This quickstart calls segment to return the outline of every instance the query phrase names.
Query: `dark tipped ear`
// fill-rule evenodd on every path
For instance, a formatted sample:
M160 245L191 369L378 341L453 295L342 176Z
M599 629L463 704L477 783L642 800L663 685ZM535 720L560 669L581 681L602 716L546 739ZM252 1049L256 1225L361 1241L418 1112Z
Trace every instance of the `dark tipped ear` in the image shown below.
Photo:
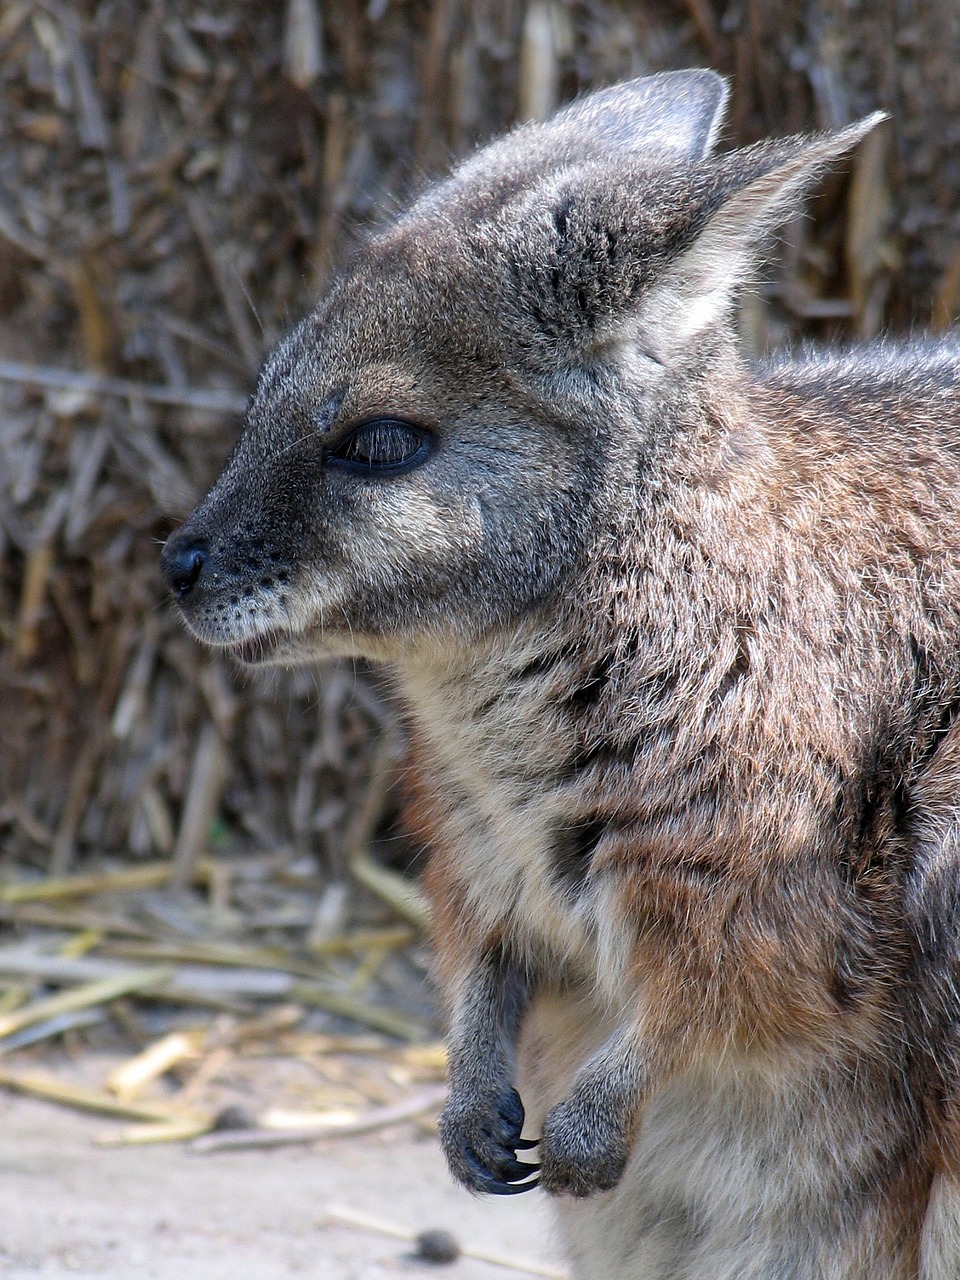
M625 82L583 97L559 112L544 128L569 144L580 143L579 160L595 159L598 152L619 151L633 158L649 153L661 153L675 160L697 161L710 152L723 117L728 94L727 82L712 70L694 69L661 73Z
M641 303L643 329L656 341L651 350L666 360L693 336L724 317L739 286L746 282L759 248L774 227L799 210L804 194L823 171L886 117L878 112L836 133L760 144L714 161L721 184L731 192L708 218L690 246L676 256L647 291Z

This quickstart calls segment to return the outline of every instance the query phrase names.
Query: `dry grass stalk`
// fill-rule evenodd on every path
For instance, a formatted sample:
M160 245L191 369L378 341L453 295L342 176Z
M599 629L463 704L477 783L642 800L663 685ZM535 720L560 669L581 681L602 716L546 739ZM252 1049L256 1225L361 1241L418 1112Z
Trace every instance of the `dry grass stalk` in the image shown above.
M73 392L81 396L99 397L110 396L122 399L190 409L207 414L240 416L245 410L247 399L233 392L158 385L58 368L31 365L5 360L0 362L0 381L28 386Z
M398 915L407 920L419 930L425 932L429 929L430 921L429 907L424 896L410 879L392 871L376 861L367 852L355 854L349 864L351 873L359 882L389 905Z
M28 1004L12 1012L0 1015L0 1038L57 1015L106 1003L123 995L156 987L168 981L171 975L169 970L153 968L136 970L90 983Z
M173 1108L121 1101L104 1092L33 1074L0 1070L0 1086L41 1099L76 1109L115 1117L165 1125L176 1124L186 1119ZM212 1121L205 1118L202 1122L209 1126Z
M423 1091L394 1105L372 1108L365 1112L349 1115L341 1111L325 1113L321 1112L311 1116L309 1125L300 1129L260 1129L210 1134L191 1143L191 1150L204 1154L227 1150L262 1149L313 1142L322 1137L343 1136L354 1136L403 1123L440 1107L446 1096L446 1086L437 1086Z
M201 1048L198 1037L178 1032L166 1035L114 1069L107 1078L106 1088L122 1102L133 1102L155 1081L173 1067L187 1061L195 1060L200 1056Z
M169 882L171 875L170 862L157 862L122 868L110 872L46 878L5 884L0 890L0 902L11 904L34 902L46 902L92 896L99 894L161 887Z
M567 1270L525 1260L510 1255L476 1246L461 1245L459 1255L491 1264L519 1274L547 1277L551 1280L569 1280L569 1274ZM325 1212L325 1221L350 1226L412 1243L418 1239L418 1234L398 1224L341 1206L329 1205Z

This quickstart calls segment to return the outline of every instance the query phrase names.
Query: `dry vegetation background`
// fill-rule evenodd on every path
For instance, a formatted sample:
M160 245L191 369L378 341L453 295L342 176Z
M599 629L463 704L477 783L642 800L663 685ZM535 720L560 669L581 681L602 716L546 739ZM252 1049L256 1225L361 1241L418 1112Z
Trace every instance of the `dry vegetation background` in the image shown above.
M376 829L393 850L389 786L395 767L394 715L376 678L338 667L263 681L245 679L186 639L165 599L156 566L159 543L217 473L263 352L310 304L362 230L481 138L592 87L660 68L708 63L735 77L727 143L847 121L880 105L894 117L819 195L811 218L785 229L781 265L743 315L746 340L758 349L802 337L835 339L948 323L960 308L960 9L954 0L296 0L273 4L241 0L4 0L0 12L0 847L3 875L58 874L111 863L153 866L171 860L182 883L203 872L227 930L252 892L263 938L306 926L319 899L331 924L363 908L345 866ZM243 858L268 858L305 890L295 908L216 870Z

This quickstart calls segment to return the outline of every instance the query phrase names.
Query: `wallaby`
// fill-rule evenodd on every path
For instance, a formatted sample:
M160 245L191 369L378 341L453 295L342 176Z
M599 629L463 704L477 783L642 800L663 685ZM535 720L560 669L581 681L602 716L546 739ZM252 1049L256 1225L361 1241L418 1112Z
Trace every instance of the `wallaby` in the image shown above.
M479 151L362 246L316 309L265 362L241 437L218 482L163 552L163 568L193 633L248 664L297 663L325 655L359 655L391 665L414 725L411 820L427 844L439 974L450 1008L450 1093L440 1133L453 1175L474 1191L511 1194L538 1185L555 1196L575 1276L583 1280L950 1280L960 1277L960 346L920 341L751 364L739 353L733 305L771 228L795 212L812 181L878 122L713 153L727 88L708 70L646 77L596 93Z

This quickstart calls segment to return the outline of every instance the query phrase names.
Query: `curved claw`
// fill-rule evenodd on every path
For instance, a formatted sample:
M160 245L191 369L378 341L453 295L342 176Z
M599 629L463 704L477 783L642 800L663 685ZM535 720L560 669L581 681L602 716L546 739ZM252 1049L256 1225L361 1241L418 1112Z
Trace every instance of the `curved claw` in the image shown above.
M468 1148L463 1152L471 1173L471 1183L474 1190L488 1194L515 1194L537 1184L521 1181L539 1172L539 1165L526 1164L512 1159L504 1160L494 1167L489 1167L482 1162L473 1150Z
M535 1148L539 1141L520 1137L526 1114L520 1097L515 1089L509 1089L489 1101L485 1113L478 1108L472 1113L464 1104L449 1106L441 1121L441 1136L453 1172L461 1183L475 1192L499 1195L518 1194L539 1185L539 1163L517 1159L519 1153Z
M527 1182L516 1184L492 1184L481 1189L486 1193L496 1195L510 1195L521 1194L525 1192L536 1188L539 1184L539 1177Z

